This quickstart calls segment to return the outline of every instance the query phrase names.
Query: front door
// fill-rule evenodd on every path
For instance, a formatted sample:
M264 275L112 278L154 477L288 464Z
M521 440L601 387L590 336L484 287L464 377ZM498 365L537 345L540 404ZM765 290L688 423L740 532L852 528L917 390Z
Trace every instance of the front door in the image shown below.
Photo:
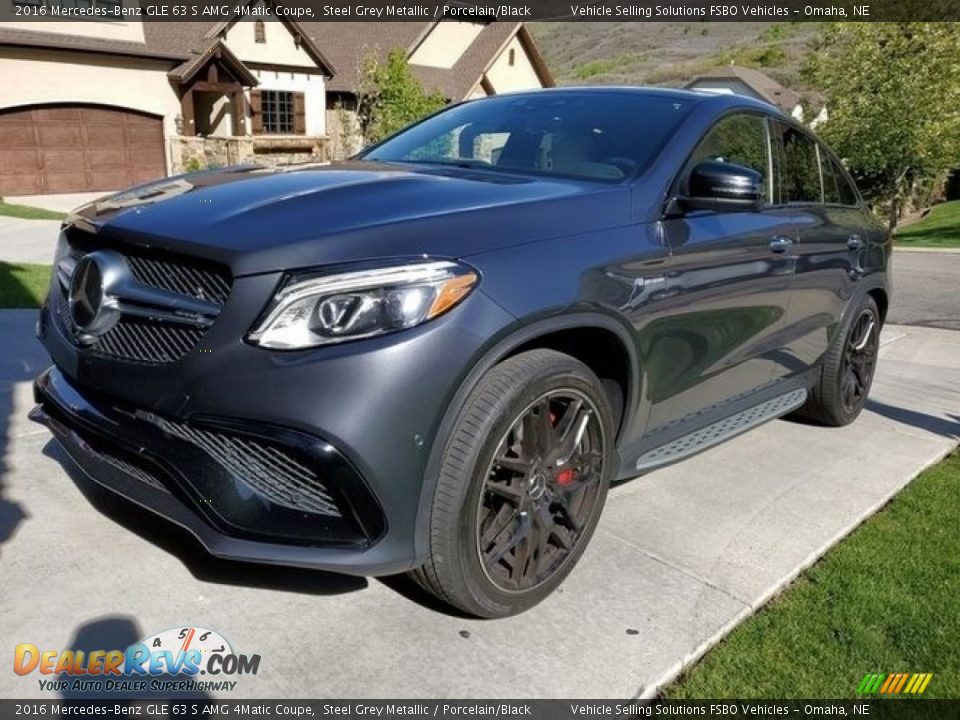
M662 230L673 255L668 276L665 302L658 303L658 318L643 329L649 354L645 359L651 409L647 427L650 433L681 425L695 425L702 412L748 396L774 381L785 315L789 307L797 237L796 216L789 208L765 207L759 211L741 212L700 211L662 221ZM688 162L684 174L704 160L719 160L750 167L764 175L767 199L772 198L770 137L765 116L753 112L725 116L707 133Z

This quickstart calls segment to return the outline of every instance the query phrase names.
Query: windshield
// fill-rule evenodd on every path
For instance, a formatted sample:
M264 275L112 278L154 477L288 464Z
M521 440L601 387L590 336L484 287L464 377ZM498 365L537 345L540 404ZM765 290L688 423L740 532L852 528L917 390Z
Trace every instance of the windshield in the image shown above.
M456 106L404 131L362 155L367 160L453 165L615 182L648 167L673 131L687 114L692 102L630 92L588 93L545 92L537 95L501 96Z

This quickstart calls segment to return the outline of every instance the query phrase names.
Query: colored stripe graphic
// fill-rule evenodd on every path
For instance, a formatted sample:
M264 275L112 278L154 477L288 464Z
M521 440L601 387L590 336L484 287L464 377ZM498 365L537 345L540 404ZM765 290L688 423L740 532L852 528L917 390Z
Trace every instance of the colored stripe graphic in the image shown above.
M864 676L856 690L857 694L871 694L875 693L888 694L922 694L932 679L933 673L868 673Z

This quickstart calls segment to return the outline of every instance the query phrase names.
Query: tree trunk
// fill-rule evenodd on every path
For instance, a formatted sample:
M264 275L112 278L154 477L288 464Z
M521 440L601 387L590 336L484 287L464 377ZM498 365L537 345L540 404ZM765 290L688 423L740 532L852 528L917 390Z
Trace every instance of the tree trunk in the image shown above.
M905 169L894 176L892 180L890 192L889 229L891 233L895 230L898 222L899 201L901 192L902 182L907 175L910 169Z

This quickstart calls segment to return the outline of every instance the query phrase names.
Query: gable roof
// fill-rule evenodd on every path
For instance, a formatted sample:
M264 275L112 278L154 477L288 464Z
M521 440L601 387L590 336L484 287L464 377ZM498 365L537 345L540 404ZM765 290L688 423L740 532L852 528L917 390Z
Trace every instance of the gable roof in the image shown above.
M360 60L369 52L374 52L382 61L394 48L402 48L408 51L412 50L433 26L433 22L322 22L318 21L306 22L300 21L300 25L314 44L321 46L338 71L327 84L327 91L355 93L359 78Z
M729 65L718 68L694 78L686 87L693 88L702 80L738 80L745 84L759 96L767 102L789 112L793 110L802 99L800 94L782 85L772 78L754 69L733 65Z
M144 39L143 43L60 33L0 27L0 45L39 47L171 60L187 61L206 52L238 18L223 21L155 22L142 22ZM330 76L336 74L335 66L324 55L313 41L295 21L280 17L279 21L283 23L294 36L300 38L303 48L320 69Z
M180 83L187 83L212 59L216 59L226 67L235 78L239 80L246 86L252 87L259 84L257 79L250 71L223 42L221 38L216 36L208 40L206 49L172 69L166 74L172 79Z
M355 93L359 82L359 69L362 58L368 53L373 53L382 61L393 49L404 49L409 57L438 23L432 22L337 22L301 22L300 24L313 41L323 47L338 69L337 74L326 84L329 92ZM483 76L514 36L519 36L532 61L538 76L546 87L555 83L533 39L522 22L491 22L486 24L450 69L409 63L411 71L428 92L438 91L449 99L457 101L465 98L480 83Z

